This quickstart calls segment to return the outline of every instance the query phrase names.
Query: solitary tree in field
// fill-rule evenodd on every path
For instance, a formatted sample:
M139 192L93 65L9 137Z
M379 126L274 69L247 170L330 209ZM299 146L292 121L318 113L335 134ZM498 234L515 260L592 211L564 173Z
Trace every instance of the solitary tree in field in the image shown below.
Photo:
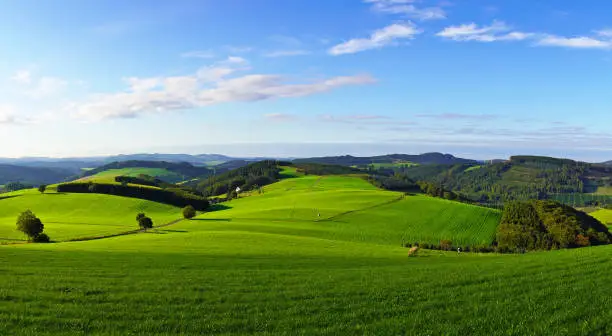
M142 218L147 216L143 213L138 213L136 217L136 220L139 221L140 221L141 217Z
M41 193L44 193L46 190L47 186L43 184L38 187L38 191Z
M151 218L145 216L138 218L138 223L141 229L144 229L145 231L148 229L153 227L153 223Z
M34 240L43 232L44 226L40 219L35 216L30 210L27 210L22 213L18 217L16 225L18 230L24 233L28 236L30 240Z
M190 219L196 216L196 213L197 215L195 208L191 205L187 205L189 206L184 207L182 211L184 219Z

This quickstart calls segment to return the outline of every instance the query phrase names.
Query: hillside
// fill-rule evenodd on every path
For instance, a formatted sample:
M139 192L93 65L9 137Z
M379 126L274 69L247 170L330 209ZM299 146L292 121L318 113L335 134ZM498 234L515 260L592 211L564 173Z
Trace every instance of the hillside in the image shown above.
M36 185L41 184L49 184L63 181L74 174L73 172L67 169L53 168L29 167L4 164L0 164L0 186L10 182L20 182L26 184Z
M394 170L409 178L416 180L422 180L442 185L446 189L458 192L474 200L478 200L485 204L499 204L505 201L515 199L523 200L551 198L577 206L589 205L589 202L612 202L612 198L606 197L602 194L612 183L612 167L569 160L545 157L523 156L514 156L507 161L476 166L463 164L449 166L435 165L403 168ZM575 194L583 194L587 196L597 194L601 197L583 197L579 199ZM566 199L565 195L574 195L571 200Z
M382 190L378 189L360 177L329 175L301 175L296 168L283 168L283 174L287 174L292 170L298 174L291 178L286 178L262 188L261 192L246 193L242 197L220 205L223 210L206 213L200 218L212 221L231 221L231 227L250 225L251 229L269 233L278 231L286 234L288 222L299 234L329 239L365 242L394 245L416 241L437 244L444 238L462 245L489 245L493 242L496 228L501 215L498 211L420 195L405 196L401 193Z
M479 254L421 250L416 257L408 257L402 241L412 235L443 231L448 239L481 239L489 235L500 212L424 196L410 196L379 190L358 177L299 175L295 169L282 172L294 176L266 186L263 191L218 205L216 211L151 232L92 241L54 244L29 244L0 246L0 325L7 335L36 334L43 329L50 334L291 334L298 330L306 334L391 334L447 334L451 335L604 334L612 332L612 315L604 308L609 304L608 286L612 271L608 266L612 247L606 246L519 255ZM45 299L45 306L31 303ZM63 195L36 195L51 198ZM95 216L106 219L107 212Z
M24 235L15 229L15 222L19 214L27 209L32 210L43 222L45 226L44 230L54 241L60 241L85 237L107 235L137 229L135 217L138 212L144 212L151 217L156 225L164 224L181 218L180 208L154 202L133 198L96 194L74 194L49 192L42 194L34 190L25 190L12 193L7 197L0 199L0 242L12 241L25 239Z
M161 161L121 161L111 163L86 171L81 175L81 179L89 180L99 178L112 178L123 175L130 176L136 176L143 174L158 178L170 183L175 183L207 175L212 174L212 170L205 167L197 167L185 162L181 163L177 163Z
M438 164L443 164L447 165L454 164L477 164L477 161L468 159L457 158L450 154L434 153L426 153L418 155L398 154L392 154L379 156L365 157L357 157L348 155L342 156L319 157L309 158L302 158L293 160L294 163L313 163L337 165L350 166L366 166L374 164L410 163L423 165Z

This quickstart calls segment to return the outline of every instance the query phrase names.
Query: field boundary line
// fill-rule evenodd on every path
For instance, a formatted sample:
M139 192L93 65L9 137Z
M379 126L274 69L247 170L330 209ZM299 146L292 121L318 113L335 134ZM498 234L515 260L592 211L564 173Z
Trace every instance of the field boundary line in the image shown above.
M358 209L351 210L343 212L337 214L321 220L315 222L332 221L346 215L358 212L369 210L380 207L398 202L404 199L405 199L405 195L400 195L400 196L394 199L373 205Z
M139 233L147 231L143 229L135 229L114 234L99 236L87 237L75 238L57 242L59 243L64 242L73 242L86 241L97 240L122 236ZM183 218L180 218L164 224L162 224L157 226L152 229L155 229L165 227L175 224L184 220Z

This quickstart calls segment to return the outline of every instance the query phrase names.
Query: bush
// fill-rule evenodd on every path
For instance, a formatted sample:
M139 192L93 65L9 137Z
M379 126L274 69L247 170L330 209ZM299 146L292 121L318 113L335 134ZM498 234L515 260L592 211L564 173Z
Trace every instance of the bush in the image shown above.
M140 221L140 219L145 217L147 216L143 213L138 213L136 217L136 220L139 221Z
M38 187L38 191L41 193L44 193L46 190L47 186L43 184Z
M452 249L452 241L448 240L441 240L440 243L440 249L448 251Z
M50 242L50 238L47 234L43 233L41 233L34 237L32 241L38 243L48 243Z
M117 185L100 183L96 184L74 182L76 183L66 183L58 185L57 192L82 193L93 193L108 194L120 196L136 198L183 207L191 204L197 210L203 211L208 208L209 204L208 200L201 196L190 193L181 189L174 189L170 190L156 189L144 186L133 186Z
M191 219L197 215L196 211L194 207L190 205L187 206L182 209L183 217L186 219Z
M145 231L148 229L153 227L153 223L151 218L145 216L138 218L138 223L140 228L144 229Z
M18 230L26 234L29 238L31 240L43 232L44 226L40 219L35 216L30 210L26 210L18 217L16 225Z

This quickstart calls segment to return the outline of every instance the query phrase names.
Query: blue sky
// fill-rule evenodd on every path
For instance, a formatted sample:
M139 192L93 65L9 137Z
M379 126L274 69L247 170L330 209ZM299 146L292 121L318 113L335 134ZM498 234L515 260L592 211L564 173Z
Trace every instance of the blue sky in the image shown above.
M60 0L56 1L0 0L0 142L0 156L79 156L142 152L221 153L244 156L272 155L293 156L347 154L360 155L438 151L476 158L504 157L513 154L542 154L596 161L612 159L611 111L612 51L612 5L602 1L518 1L340 0L328 1L294 0L100 1Z

